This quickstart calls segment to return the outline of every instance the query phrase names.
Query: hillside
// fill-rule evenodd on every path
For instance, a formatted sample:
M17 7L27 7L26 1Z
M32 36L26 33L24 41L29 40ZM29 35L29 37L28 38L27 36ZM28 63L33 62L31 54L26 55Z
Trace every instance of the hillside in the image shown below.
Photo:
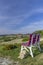
M43 30L39 30L32 33L39 33L42 38L43 36Z

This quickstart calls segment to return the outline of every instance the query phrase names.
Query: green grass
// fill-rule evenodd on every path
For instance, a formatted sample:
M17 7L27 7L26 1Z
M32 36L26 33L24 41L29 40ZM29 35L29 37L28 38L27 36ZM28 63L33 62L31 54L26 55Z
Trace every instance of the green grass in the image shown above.
M43 65L43 51L41 53L36 47L35 50L33 50L34 56L34 58L33 58L29 55L25 58L21 60L22 59L18 59L18 58L20 51L20 47L22 47L18 44L15 44L17 47L13 49L7 50L8 49L3 49L4 47L4 45L0 45L0 56L5 57L9 57L15 61L19 61L19 65ZM43 40L41 43L41 48L43 49Z
M9 43L7 46L8 48L6 50L6 45L0 45L0 56L4 57L9 56L13 59L16 60L19 54L20 50L20 45L18 44L15 45L15 48L10 49L12 48L9 49ZM13 46L13 45L12 44L12 46Z
M15 39L17 38L12 36L13 37L8 36L10 37L5 36L1 36L0 38L0 42L5 41L3 42L7 42Z
M25 39L24 37L22 41L24 42L29 40L29 38L27 36Z

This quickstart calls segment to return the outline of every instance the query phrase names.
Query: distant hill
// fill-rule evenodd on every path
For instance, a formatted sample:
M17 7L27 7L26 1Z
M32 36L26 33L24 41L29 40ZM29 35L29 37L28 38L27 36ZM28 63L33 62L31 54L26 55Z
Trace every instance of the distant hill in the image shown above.
M29 37L29 33L25 34L12 34L0 35L0 41L9 41L19 38L17 39L22 38L28 38ZM39 30L32 33L38 33L42 36L40 37L43 37L43 30Z

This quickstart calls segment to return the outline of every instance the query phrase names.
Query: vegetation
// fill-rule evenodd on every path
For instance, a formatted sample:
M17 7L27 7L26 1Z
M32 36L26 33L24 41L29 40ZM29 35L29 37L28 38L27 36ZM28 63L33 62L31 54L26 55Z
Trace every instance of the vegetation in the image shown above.
M27 40L26 41L29 39L29 34L12 34L10 35L0 35L0 43L1 41L5 41L5 42L13 40L17 38L23 38L23 41ZM40 37L43 37L43 30L38 30L40 31L36 31L32 33L38 33L42 36Z
M16 37L4 36L0 36L0 41L4 41L5 42L10 41L16 39Z
M12 46L8 44L9 45L0 45L0 56L4 57L8 57L8 56L15 60L17 60L18 55L19 55L21 45L20 47L20 44L15 44L13 48L13 43Z
M18 44L16 43L16 44L14 44L14 48L13 48L13 45L12 46L11 45L7 45L7 46L6 45L0 45L0 56L2 56L2 57L9 57L15 61L19 61L19 65L43 65L43 51L41 52L36 47L35 50L33 50L33 53L34 53L34 58L31 57L29 53L28 56L22 60L21 59L18 59L19 53L20 53L20 47L21 47L21 44ZM41 48L42 48L42 50L43 50L43 41L41 42ZM7 49L4 49L4 48L7 48ZM11 48L9 49L9 47ZM8 48L7 47L8 47ZM12 48L12 49L11 49Z
M29 40L29 37L25 37L25 39L24 37L22 41L24 41L24 42Z
M35 33L39 33L42 38L43 36L43 30L39 30L39 31L32 32Z
M19 61L19 65L43 65L43 41L40 42L42 51L40 52L38 49L38 48L33 49L34 58L31 57L29 53L28 56L25 58L21 60L22 59L18 59L19 54L20 52L21 46L22 45L17 43L13 44L0 44L0 57L9 57L15 61ZM0 36L0 40L5 41L7 41L5 43L9 41L12 40L16 39L16 35L15 37L13 36ZM24 36L22 36L23 38L22 42L23 40L23 42L28 41L29 38ZM40 33L42 38L43 36L43 32L41 31L37 31L33 33ZM0 41L0 43L1 43L1 42ZM2 43L3 43L3 42L2 41ZM11 42L9 42L9 43L10 43Z

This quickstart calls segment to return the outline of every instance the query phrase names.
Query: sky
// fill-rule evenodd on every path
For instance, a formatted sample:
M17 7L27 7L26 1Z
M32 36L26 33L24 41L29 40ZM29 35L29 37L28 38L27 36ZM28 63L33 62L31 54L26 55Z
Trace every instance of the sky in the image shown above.
M43 30L43 0L0 0L0 34L13 34L24 33L22 34L27 33L31 33L38 30Z

